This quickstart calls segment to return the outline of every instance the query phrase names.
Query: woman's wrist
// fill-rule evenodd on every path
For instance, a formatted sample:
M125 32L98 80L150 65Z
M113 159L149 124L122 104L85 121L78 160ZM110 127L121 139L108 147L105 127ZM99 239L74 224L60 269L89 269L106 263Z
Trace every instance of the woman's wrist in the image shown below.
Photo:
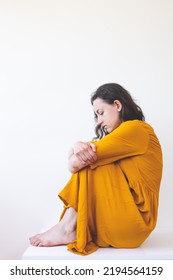
M73 146L71 148L69 152L68 161L68 165L70 172L74 173L87 166L90 164L92 164L97 160L96 151L96 147L93 143L89 142L85 142L77 141L79 142L75 142Z

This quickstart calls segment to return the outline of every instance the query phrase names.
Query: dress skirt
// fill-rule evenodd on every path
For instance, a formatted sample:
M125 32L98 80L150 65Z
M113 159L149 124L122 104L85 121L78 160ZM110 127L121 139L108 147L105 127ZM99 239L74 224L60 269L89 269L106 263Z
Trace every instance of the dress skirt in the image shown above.
M87 167L73 174L64 188L59 194L60 199L64 202L64 210L61 216L61 219L67 207L73 207L77 213L76 241L73 242L67 245L69 251L82 255L86 255L96 251L100 247L129 248L134 248L140 246L150 234L155 225L157 213L154 213L154 207L158 202L158 198L157 194L146 188L139 182L129 182L123 172L118 162L103 165L93 169Z

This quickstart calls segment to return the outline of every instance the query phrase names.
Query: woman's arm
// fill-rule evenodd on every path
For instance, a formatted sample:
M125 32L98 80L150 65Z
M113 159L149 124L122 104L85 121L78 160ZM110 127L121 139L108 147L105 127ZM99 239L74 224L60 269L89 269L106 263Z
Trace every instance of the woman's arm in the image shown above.
M97 161L93 164L90 165L90 168L93 169L99 166L111 163L129 157L144 154L147 149L149 141L148 125L141 121L135 120L131 121L127 121L121 124L120 126L100 140L95 143L97 151Z
M89 142L83 142L79 141L75 143L74 144L69 153L68 160L68 167L70 171L70 172L74 173L89 165L94 163L97 159L96 152L96 147L93 143Z

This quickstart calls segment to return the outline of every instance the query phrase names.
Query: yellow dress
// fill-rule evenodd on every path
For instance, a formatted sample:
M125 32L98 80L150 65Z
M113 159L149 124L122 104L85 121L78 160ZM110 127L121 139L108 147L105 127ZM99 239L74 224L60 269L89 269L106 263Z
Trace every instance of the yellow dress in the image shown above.
M99 247L132 248L140 246L154 229L157 221L159 191L162 173L162 154L161 147L152 127L145 122L137 120L133 120L124 122L117 128L100 140L94 142L97 148L97 161L93 164L73 174L65 187L59 194L60 199L64 202L64 210L61 216L61 219L67 207L73 207L77 212L77 219L76 240L72 243L67 245L69 250L76 254L86 255L92 253Z

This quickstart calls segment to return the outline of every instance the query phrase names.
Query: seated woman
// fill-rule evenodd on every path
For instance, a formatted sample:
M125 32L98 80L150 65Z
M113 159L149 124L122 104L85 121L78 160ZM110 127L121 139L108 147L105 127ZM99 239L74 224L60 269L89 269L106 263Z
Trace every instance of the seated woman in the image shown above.
M67 244L69 250L82 255L86 255L95 251L98 247L133 248L140 246L150 234L156 225L158 210L158 204L160 184L162 175L162 153L159 141L152 127L145 121L143 113L141 109L134 101L129 93L121 86L114 83L101 85L92 96L91 101L94 111L96 123L96 136L95 140L87 142L76 142L71 149L69 156L69 170L73 173L68 183L59 194L60 199L64 202L64 208L59 223L44 233L38 234L30 238L30 243L34 246L54 246Z

